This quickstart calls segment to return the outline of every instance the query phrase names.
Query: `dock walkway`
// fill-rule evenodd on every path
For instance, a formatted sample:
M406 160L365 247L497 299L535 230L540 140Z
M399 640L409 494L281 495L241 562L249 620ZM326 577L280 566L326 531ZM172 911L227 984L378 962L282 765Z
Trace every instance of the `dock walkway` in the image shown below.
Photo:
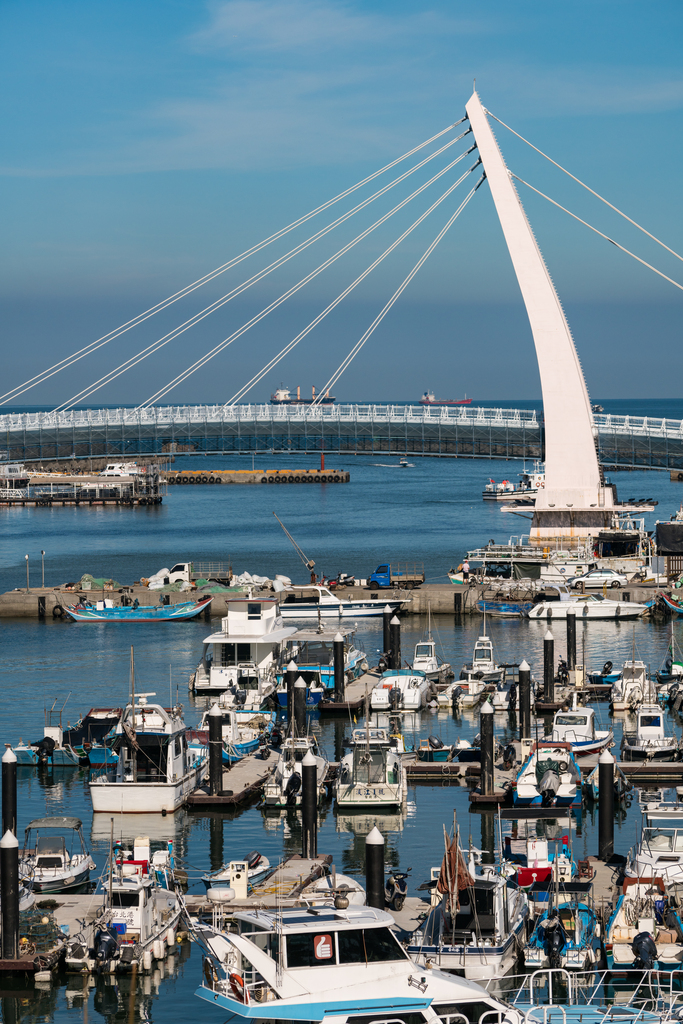
M255 798L260 792L267 779L274 770L277 758L273 757L265 761L257 754L247 756L229 768L224 768L221 794L211 795L208 783L199 787L188 797L186 804L190 807L209 807L213 806L232 807L243 804Z

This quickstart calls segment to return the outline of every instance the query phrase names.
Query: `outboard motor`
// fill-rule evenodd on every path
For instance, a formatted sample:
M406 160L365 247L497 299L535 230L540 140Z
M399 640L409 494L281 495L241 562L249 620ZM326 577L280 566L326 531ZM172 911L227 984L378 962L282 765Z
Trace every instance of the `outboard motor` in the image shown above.
M296 802L296 798L302 785L301 775L295 772L290 777L285 788L285 794L287 806L295 806Z
M52 737L46 736L36 744L32 744L37 747L38 765L47 765L52 758L54 750L56 746L56 742Z
M517 685L513 682L510 686L509 690L508 701L509 710L513 712L516 708L517 702Z
M561 967L561 955L567 941L565 930L559 918L557 909L554 909L549 912L548 918L543 929L544 933L543 939L544 951L548 959L550 968L556 969Z
M261 854L257 851L250 851L243 859L247 864L249 870L256 868L262 859Z
M554 769L549 769L545 771L539 785L539 789L542 799L542 806L546 807L553 806L555 798L560 786L560 776Z
M117 955L118 949L117 933L110 927L106 926L96 932L94 943L94 952L98 971L101 972L106 963L111 960Z
M389 704L392 709L395 710L399 708L401 704L402 698L402 690L398 687L393 687L389 692Z
M242 688L236 688L234 695L235 703L239 705L243 705L246 701L247 697L247 693L246 689Z
M634 962L633 966L635 969L648 970L653 969L655 961L657 958L657 948L654 940L649 932L639 932L635 937L632 944L631 949L634 954Z
M452 692L452 706L458 706L463 693L464 693L464 689L460 686L456 686Z
M602 677L611 674L613 667L613 663L610 661L606 661L603 666L601 673Z
M442 749L444 745L442 740L436 736L430 735L428 741L430 749L435 750Z

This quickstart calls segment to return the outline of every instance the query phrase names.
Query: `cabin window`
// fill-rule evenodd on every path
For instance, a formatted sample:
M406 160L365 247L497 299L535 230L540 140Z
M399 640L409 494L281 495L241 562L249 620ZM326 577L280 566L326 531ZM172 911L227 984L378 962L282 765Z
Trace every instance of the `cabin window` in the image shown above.
M384 754L380 751L372 751L369 753L364 750L357 748L355 752L355 778L358 783L363 783L372 784L384 782Z
M287 968L321 966L329 966L336 963L334 935L330 933L321 932L314 934L310 933L287 935Z
M431 645L427 644L417 644L415 653L416 657L429 657L432 653L431 649Z
M127 892L114 890L112 893L112 906L122 908L138 907L138 892Z
M435 1012L443 1021L450 1017L454 1018L453 1024L462 1024L462 1017L465 1017L469 1024L478 1024L482 1017L486 1015L482 1024L493 1024L500 1015L501 1009L483 1001L469 1001L456 1004L452 1003L437 1004L433 1002L432 1007Z
M261 617L261 605L258 603L248 603L247 608L247 616L248 620L259 620Z
M567 714L563 715L560 714L556 716L555 725L586 725L588 721L588 717L584 715L572 715Z
M178 757L181 755L182 749L181 738L179 734L175 738L174 748L175 752L175 756Z
M474 652L474 660L490 660L490 653L488 649L484 648L477 648Z
M251 661L251 645L248 643L239 643L236 645L237 653L237 662Z
M641 715L640 719L640 723L642 727L661 727L661 717L658 715Z
M225 667L235 665L235 643L229 643L220 645L220 666Z
M344 930L338 932L339 962L343 964L354 963L367 963L405 960L407 956L389 928L378 928L363 930Z

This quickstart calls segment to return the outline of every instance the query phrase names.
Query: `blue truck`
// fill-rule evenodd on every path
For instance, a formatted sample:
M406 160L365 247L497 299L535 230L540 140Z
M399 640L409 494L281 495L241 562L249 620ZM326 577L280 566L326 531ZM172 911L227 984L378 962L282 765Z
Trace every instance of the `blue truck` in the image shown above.
M376 590L383 588L416 589L425 581L424 567L422 563L403 563L389 564L385 563L378 566L368 579L367 584L370 590Z

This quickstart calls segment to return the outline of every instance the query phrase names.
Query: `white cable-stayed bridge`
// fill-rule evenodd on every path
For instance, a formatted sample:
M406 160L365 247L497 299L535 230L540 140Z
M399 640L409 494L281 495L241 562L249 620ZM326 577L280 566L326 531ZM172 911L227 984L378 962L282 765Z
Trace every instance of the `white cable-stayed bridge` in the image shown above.
M0 395L0 406L11 406L48 381L68 392L69 370L100 352L99 365L110 350L105 347L230 272L251 259L251 272L218 297L57 404L51 412L0 414L0 445L11 459L25 461L118 456L128 458L168 453L299 452L366 453L394 452L414 455L479 458L543 458L547 428L557 439L558 409L549 408L549 355L562 350L538 339L533 320L533 302L524 296L535 339L544 393L544 417L527 410L389 405L322 405L321 398L337 383L477 193L494 167L488 118L492 118L677 260L683 257L480 105L476 93L468 105L468 114L357 183L155 305ZM429 243L360 337L356 338L309 406L246 405L251 390L267 377L409 237L420 230L429 234ZM353 249L362 256L364 243L377 229L390 230L392 218L409 209L417 214L407 226L403 225L389 244L338 291L338 295L219 405L193 406L161 404L178 395L184 382L218 358L222 376L231 346L319 276L331 270L340 278L349 269L343 258ZM185 336L197 325L331 234L375 204L380 215L208 350L200 352ZM683 425L680 421L608 416L593 416L589 422L602 466L683 469ZM82 408L94 398L106 400L108 387L149 359L164 370L167 347L180 337L192 361L133 408ZM501 158L499 171L528 188L675 288L683 289L679 282L506 167ZM336 206L338 213L308 236L268 262L267 249L326 213ZM386 210L377 202L393 195L398 199ZM578 360L565 322L571 358ZM478 150L487 133L487 157ZM519 255L506 235L513 260ZM502 201L493 194L500 217ZM392 177L401 164L409 165Z

